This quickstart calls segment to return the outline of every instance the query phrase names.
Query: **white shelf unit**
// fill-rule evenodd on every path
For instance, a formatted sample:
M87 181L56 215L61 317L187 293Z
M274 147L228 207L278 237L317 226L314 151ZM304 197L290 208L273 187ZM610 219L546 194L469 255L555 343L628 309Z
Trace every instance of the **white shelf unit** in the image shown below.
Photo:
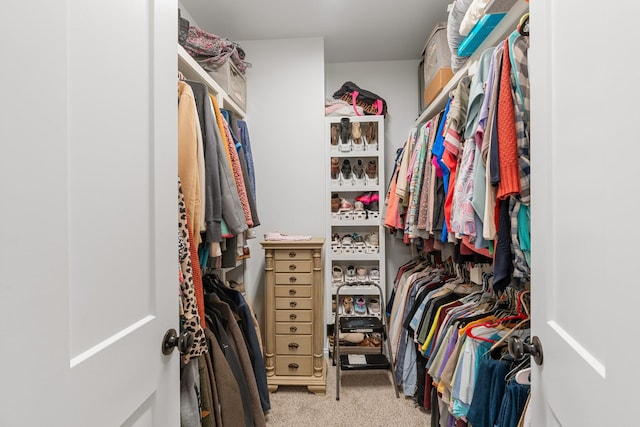
M242 118L246 117L246 111L240 107L212 77L211 75L198 64L180 44L178 44L178 69L188 80L199 81L207 85L211 93L215 95L220 107L225 109L232 110Z
M435 98L425 109L415 121L414 126L417 126L428 121L445 107L450 93L458 84L462 77L468 74L474 74L479 59L483 51L490 47L495 45L504 39L515 30L518 23L523 15L529 11L528 2L522 0L518 0L497 25L456 73Z
M220 108L230 110L237 114L240 119L246 117L246 111L241 108L237 104L213 78L209 73L200 66L180 44L177 45L178 63L178 70L188 80L196 81L204 83L208 88L210 93L214 94L218 103ZM236 260L236 265L232 267L220 268L215 268L208 266L201 266L209 271L213 271L224 282L231 280L238 282L244 282L245 259Z
M325 287L325 325L333 325L335 317L334 305L335 295L338 283L333 283L333 266L341 266L345 274L348 266L365 267L368 271L372 268L377 268L379 272L379 285L383 290L387 287L384 282L386 266L385 257L385 229L383 224L385 187L386 179L384 173L384 137L385 125L383 116L352 116L327 117L325 122L326 208L328 218L326 222L325 269L324 275ZM362 151L340 151L336 146L331 144L331 126L340 122L346 117L352 122L360 122L362 135L365 136L365 130L372 122L377 128L377 149L366 150L366 142ZM378 213L357 219L340 219L339 215L331 212L331 202L332 194L338 194L339 199L347 199L355 208L355 198L363 193L378 193ZM339 168L347 158L352 165L361 159L366 171L367 163L371 160L375 160L377 167L377 181L372 180L365 183L361 182L354 185L348 182L339 183L331 179L331 158L339 158ZM335 254L331 242L335 232L341 237L355 233L364 237L371 233L378 233L378 253L363 253ZM378 289L374 286L355 286L341 292L354 295L373 296L378 295ZM380 312L385 311L382 306Z

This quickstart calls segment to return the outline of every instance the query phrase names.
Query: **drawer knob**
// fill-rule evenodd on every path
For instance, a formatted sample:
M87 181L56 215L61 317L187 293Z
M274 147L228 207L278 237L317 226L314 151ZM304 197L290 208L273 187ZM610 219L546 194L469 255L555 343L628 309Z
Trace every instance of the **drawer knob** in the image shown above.
M297 291L294 289L290 289L289 291L289 295L296 295Z
M293 258L296 257L296 253L295 251L291 251L289 254L289 257Z
M290 264L292 265L289 265L289 269L293 271L294 270L298 267L294 264Z
M291 301L290 303L290 307L295 307L297 306L297 302L295 301Z
M297 281L297 278L295 276L291 276L289 280L289 281L293 283Z
M291 363L288 365L289 369L298 369L299 365L295 363Z
M289 349L297 349L299 346L299 344L294 342L288 345Z
M297 314L290 314L290 316L289 316L291 320L293 320L297 319Z
M297 331L297 327L295 326L291 326L290 328L290 332L292 332L292 333Z

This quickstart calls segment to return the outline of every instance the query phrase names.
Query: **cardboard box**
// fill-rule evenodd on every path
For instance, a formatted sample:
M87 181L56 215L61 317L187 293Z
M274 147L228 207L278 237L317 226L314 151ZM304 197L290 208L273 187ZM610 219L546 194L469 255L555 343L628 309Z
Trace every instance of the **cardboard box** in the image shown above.
M425 108L431 103L446 85L450 81L454 74L451 68L440 68L436 73L432 80L429 83L424 90L423 102Z
M435 27L429 37L422 51L422 67L424 75L423 77L425 86L432 80L439 69L444 68L451 67L451 53L447 39L447 30L446 23L442 22Z

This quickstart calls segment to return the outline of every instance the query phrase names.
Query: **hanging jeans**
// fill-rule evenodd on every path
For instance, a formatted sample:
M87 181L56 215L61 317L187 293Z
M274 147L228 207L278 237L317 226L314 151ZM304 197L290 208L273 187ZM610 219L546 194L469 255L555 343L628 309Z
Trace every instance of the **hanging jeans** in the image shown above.
M502 403L500 412L496 426L499 427L517 427L525 406L530 389L530 385L525 385L517 383L514 379L511 379L507 385Z

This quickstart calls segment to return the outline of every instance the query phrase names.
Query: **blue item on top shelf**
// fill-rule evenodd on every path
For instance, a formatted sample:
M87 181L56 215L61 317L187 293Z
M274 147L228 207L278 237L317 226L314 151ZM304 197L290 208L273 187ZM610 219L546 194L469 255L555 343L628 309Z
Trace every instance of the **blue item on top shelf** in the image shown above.
M463 41L458 45L458 56L463 57L471 56L479 46L503 18L507 13L497 13L495 14L490 14L486 15L481 18Z

